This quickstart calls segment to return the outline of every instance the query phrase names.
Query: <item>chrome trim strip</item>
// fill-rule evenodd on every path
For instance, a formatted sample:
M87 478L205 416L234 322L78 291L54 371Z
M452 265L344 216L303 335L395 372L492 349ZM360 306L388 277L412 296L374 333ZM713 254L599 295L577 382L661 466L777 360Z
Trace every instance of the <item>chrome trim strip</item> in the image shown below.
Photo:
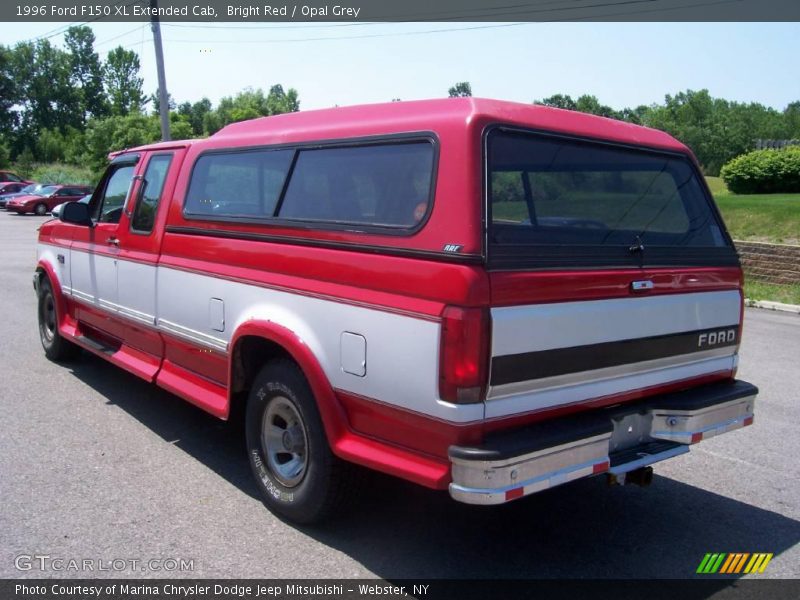
M227 353L228 347L227 341L203 333L160 318L157 321L157 327L177 336L222 352Z
M494 488L474 488L453 483L449 485L450 496L455 500L469 504L488 505L499 504L507 502L505 495L507 491L523 488L523 496L587 476L592 474L597 460L592 460L583 463L562 468L525 481L507 486Z
M78 299L91 304L95 304L95 298L94 296L80 291L70 287L70 294L74 297Z

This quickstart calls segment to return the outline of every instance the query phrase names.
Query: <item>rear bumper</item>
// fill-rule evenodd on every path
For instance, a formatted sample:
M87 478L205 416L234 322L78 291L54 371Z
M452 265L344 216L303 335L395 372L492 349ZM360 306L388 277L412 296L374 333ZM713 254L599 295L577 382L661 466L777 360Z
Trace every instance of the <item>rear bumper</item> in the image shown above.
M479 447L451 447L449 451L452 468L451 496L456 500L471 504L499 504L580 478L606 472L618 475L688 452L690 444L749 425L753 422L753 408L758 389L747 382L737 380L702 386L685 391L653 397L640 402L540 423L523 429L492 435Z

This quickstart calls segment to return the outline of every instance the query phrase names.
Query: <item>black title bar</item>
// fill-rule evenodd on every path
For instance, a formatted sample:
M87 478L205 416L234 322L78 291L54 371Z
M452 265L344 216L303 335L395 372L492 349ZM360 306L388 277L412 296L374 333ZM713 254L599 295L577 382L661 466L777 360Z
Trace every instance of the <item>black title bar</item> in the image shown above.
M293 2L263 0L158 0L156 9L150 0L94 0L87 2L76 0L3 0L0 4L0 21L33 22L61 21L66 22L139 22L152 20L154 13L161 21L176 22L443 22L527 22L636 21L647 22L800 21L800 2L796 0L437 0L345 0L341 2L313 0Z

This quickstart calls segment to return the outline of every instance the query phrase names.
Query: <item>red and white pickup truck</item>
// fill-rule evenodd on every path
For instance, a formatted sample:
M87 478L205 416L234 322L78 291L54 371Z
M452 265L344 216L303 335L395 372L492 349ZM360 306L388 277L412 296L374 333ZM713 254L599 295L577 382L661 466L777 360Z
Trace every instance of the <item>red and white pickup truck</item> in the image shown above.
M500 504L578 478L604 473L617 481L647 482L653 463L687 452L693 443L752 423L756 387L735 379L743 317L742 274L737 255L690 150L665 133L607 119L537 106L467 98L363 106L296 113L231 124L208 139L159 143L116 153L89 205L70 203L40 230L34 285L38 295L41 340L48 358L63 359L82 347L224 419L237 409L244 413L249 459L267 507L298 523L319 520L351 490L360 465L449 492L455 500L478 504Z

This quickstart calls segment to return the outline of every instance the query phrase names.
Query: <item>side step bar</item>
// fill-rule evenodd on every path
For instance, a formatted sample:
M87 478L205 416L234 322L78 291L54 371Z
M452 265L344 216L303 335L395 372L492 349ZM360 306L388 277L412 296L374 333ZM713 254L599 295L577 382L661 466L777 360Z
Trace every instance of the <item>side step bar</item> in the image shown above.
M666 394L623 406L542 422L522 429L490 435L480 447L450 447L449 452L452 468L451 496L456 500L472 504L500 504L577 479L606 472L621 475L689 451L689 445L719 434L752 424L754 402L759 389L749 383L737 380L702 386L681 392ZM633 422L643 434L632 442L628 436Z

